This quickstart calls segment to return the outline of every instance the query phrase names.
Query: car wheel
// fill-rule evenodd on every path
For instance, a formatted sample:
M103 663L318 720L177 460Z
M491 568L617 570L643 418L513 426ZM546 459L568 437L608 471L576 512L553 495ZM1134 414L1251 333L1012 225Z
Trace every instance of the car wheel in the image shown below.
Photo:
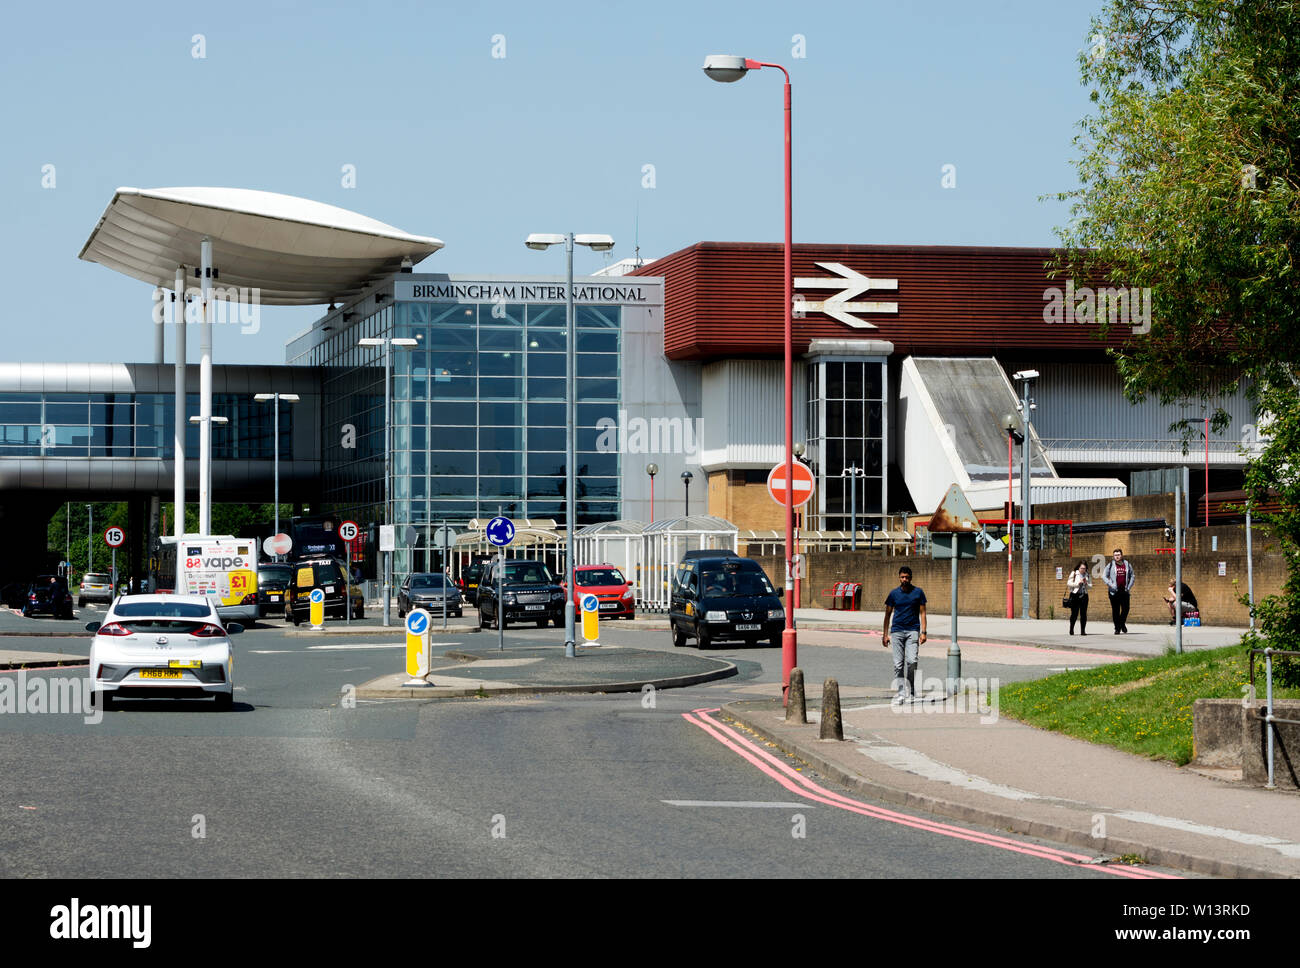
M405 618L406 611L399 606L398 615L399 619Z
M78 607L83 608L84 608L85 604L85 600L80 598L78 600Z
M215 705L218 710L228 710L232 708L233 704L233 690L230 692L220 692L215 694Z
M359 620L364 619L365 613L364 604L357 607L356 613L354 617Z
M488 626L486 615L482 608L480 606L479 611L479 628L487 628Z
M91 702L92 706L96 706L102 711L106 711L110 709L112 705L112 694L105 690L96 690L91 693Z
M687 638L685 634L679 626L675 624L672 627L672 638L674 647L678 648L685 647L687 643Z
M712 638L705 630L699 629L697 637L697 648L701 650L713 648Z
M302 619L297 611L291 610L290 613L292 622L295 627L301 624Z

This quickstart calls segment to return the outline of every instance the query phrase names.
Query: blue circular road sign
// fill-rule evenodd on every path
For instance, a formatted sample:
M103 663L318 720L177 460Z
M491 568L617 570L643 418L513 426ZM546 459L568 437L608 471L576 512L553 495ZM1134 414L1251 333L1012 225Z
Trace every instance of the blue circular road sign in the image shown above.
M493 518L486 527L486 532L489 542L496 546L504 546L511 543L515 535L515 529L513 523L509 518L499 516Z
M582 596L581 601L581 609L585 612L598 611L598 599L596 595L588 593Z
M319 588L314 588L310 594L310 601L314 603L320 603L324 602L325 596L323 589Z
M429 615L420 609L412 612L407 616L406 623L407 630L410 634L417 635L421 635L429 628Z

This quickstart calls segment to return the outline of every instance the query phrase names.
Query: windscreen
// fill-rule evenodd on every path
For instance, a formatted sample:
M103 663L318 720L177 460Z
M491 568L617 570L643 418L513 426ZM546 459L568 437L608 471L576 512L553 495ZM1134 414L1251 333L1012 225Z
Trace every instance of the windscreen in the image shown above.
M444 588L444 575L436 573L431 573L427 574L416 574L411 577L411 588L432 589L436 590Z
M212 615L210 607L204 604L185 602L120 602L112 609L115 618L208 618Z
M775 591L763 573L755 571L714 570L705 572L703 576L704 593L725 596L747 596L774 595Z
M505 580L513 583L532 584L549 584L551 579L547 569L539 563L532 562L528 563L510 563L505 566Z
M605 586L626 584L625 580L621 573L618 569L594 569L575 572L575 583L580 586Z

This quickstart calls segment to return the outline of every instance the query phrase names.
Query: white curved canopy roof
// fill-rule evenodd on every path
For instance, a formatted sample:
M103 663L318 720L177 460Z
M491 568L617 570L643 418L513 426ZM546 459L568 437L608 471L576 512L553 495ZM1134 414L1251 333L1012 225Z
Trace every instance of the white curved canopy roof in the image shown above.
M203 237L212 239L218 287L260 287L262 305L312 305L344 300L399 269L405 257L417 263L444 246L437 238L416 236L360 214L307 199L256 190L203 187L140 189L119 187L80 253L80 259L96 262L150 284L171 288L177 265L185 265L192 285Z

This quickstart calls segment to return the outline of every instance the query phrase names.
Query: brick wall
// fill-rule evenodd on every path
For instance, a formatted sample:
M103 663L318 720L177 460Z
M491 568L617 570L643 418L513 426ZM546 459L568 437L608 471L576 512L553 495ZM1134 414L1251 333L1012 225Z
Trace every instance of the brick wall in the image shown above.
M735 524L742 530L779 530L784 532L785 524L784 509L772 499L765 482L745 483L743 473L716 471L708 475L708 513L725 519Z
M913 569L914 583L926 590L930 610L937 614L949 613L951 562L922 556L884 558L861 552L808 553L802 600L806 607L830 607L830 598L823 593L839 580L863 583L862 608L871 611L882 611L884 599L897 582L898 568L905 563ZM1205 624L1236 626L1248 626L1248 610L1235 599L1247 591L1245 555L1220 553L1188 554L1183 561L1183 579L1197 597ZM959 613L969 615L1006 616L1007 563L1005 554L981 553L976 559L958 562ZM1036 618L1059 618L1069 613L1060 606L1066 577L1081 558L1095 568L1109 556L1099 551L1100 558L1079 554L1074 559L1048 552L1031 554L1030 615ZM1169 555L1126 554L1137 575L1129 617L1135 623L1167 623L1169 611L1163 599L1174 569ZM1285 575L1285 562L1281 554L1255 551L1254 582L1256 599L1280 592ZM1089 619L1095 622L1109 621L1109 605L1104 584L1096 575L1090 596ZM1013 563L1013 614L1020 616L1022 607L1021 554L1016 551ZM776 556L756 556L771 578L780 585L784 579L784 559ZM1226 575L1218 575L1218 562L1224 562ZM1063 577L1055 578L1058 566Z

